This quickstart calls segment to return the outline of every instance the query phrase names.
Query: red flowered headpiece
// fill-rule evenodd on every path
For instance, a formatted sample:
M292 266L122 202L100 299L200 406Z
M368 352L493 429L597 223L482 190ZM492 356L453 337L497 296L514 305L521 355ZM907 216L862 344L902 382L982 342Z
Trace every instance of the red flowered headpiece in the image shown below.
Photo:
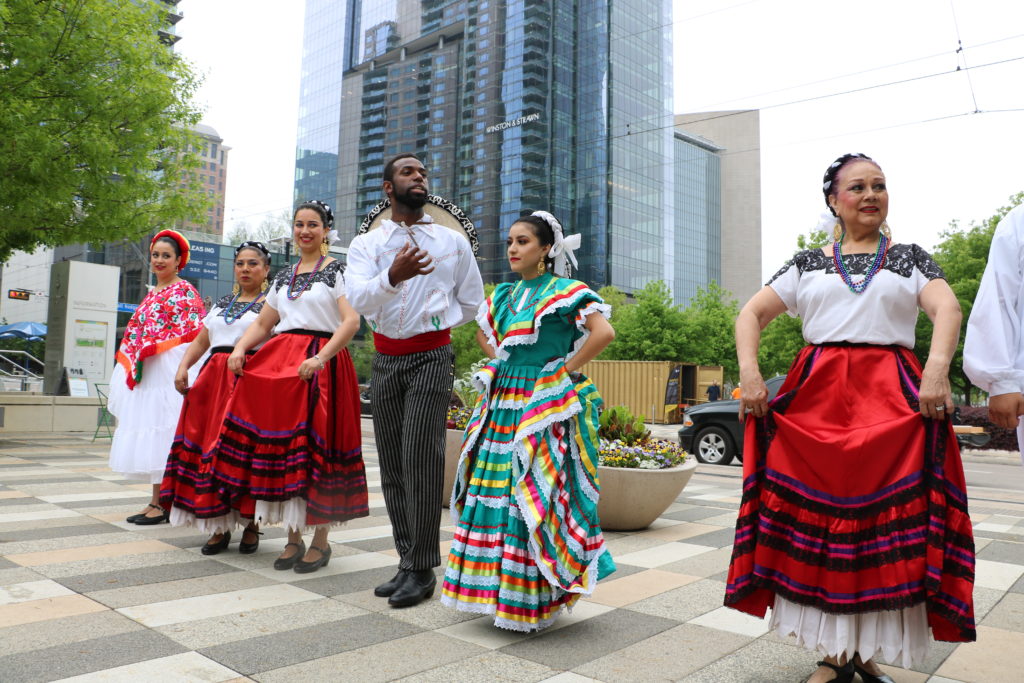
M181 260L178 267L179 272L186 267L189 260L190 252L190 244L187 238L179 232L169 229L165 229L157 233L151 240L151 248L158 239L165 237L172 239L178 244L181 252Z

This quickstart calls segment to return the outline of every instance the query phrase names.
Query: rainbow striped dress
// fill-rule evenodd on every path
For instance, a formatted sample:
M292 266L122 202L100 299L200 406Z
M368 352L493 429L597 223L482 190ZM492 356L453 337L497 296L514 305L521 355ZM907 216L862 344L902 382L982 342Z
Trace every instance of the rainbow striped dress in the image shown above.
M457 526L442 586L441 603L463 611L495 615L495 626L518 631L534 631L550 625L564 606L570 608L583 595L591 594L598 580L615 571L598 520L597 438L598 414L602 401L590 380L573 381L564 365L586 341L585 317L593 313L607 316L611 309L584 283L546 274L527 281L500 284L483 306L477 320L498 356L473 377L481 393L466 431L450 508Z

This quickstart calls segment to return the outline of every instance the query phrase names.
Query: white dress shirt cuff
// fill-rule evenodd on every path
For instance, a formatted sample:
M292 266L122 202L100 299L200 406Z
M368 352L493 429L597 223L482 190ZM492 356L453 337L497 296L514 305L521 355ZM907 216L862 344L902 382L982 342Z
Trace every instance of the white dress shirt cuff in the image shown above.
M383 269L377 278L380 286L381 291L393 295L398 293L400 286L393 286L390 284L389 269Z
M1005 394L1022 392L1021 382L1016 379L1005 379L993 381L989 392L990 396L995 396Z

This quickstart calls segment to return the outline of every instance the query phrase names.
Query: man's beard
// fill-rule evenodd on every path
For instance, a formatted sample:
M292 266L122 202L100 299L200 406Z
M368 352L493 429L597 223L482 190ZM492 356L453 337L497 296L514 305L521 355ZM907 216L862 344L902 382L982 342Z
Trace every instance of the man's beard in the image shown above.
M394 197L396 202L401 204L411 209L421 209L427 202L427 193L425 192L421 195L412 195L411 190L415 188L411 188L403 193L395 193Z

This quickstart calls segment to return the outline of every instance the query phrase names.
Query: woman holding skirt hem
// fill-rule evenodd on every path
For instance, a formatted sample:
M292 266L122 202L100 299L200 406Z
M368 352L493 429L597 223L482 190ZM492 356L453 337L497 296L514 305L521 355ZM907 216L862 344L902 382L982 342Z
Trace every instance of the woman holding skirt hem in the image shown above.
M346 346L359 327L359 318L344 297L343 264L327 256L333 216L328 205L314 201L300 204L293 217L293 237L301 258L295 267L282 270L268 289L263 309L229 355L228 367L240 377L227 407L215 461L214 476L230 504L244 515L268 524L282 524L288 528L288 542L282 555L274 562L275 569L311 572L329 563L331 552L326 536L331 526L368 514L368 496L361 450L360 409L355 371ZM272 330L276 333L249 361L245 353L268 337ZM301 535L308 526L315 530L308 552Z
M227 505L212 477L213 457L223 422L225 409L238 377L227 368L227 359L239 338L256 319L263 305L270 265L270 252L261 242L243 242L235 250L235 291L220 299L205 318L203 330L189 346L179 366L175 379L175 388L185 397L161 488L161 504L167 510L173 526L192 526L212 535L201 550L204 555L214 555L225 549L230 541L231 532L242 520L237 510ZM249 519L240 542L239 551L244 554L256 553L259 543L258 524ZM193 385L189 386L190 370L206 353L210 353Z

